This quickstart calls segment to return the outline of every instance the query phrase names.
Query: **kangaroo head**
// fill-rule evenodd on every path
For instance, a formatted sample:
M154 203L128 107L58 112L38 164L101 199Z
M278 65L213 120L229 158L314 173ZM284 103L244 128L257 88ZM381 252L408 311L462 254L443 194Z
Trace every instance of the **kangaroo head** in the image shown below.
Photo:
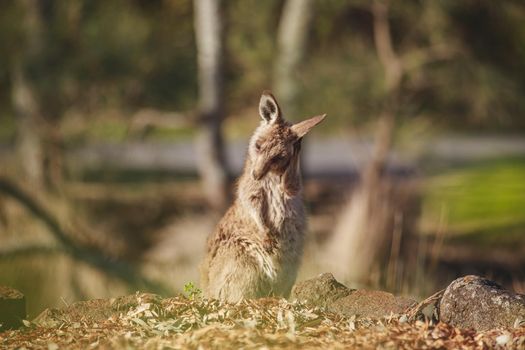
M259 105L259 113L262 120L250 141L248 155L250 161L252 165L251 170L251 176L256 180L262 179L266 174L271 173L281 175L291 166L297 166L297 160L299 155L301 142L302 138L316 125L320 123L327 115L322 115L311 118L295 124L291 124L285 120L282 115L281 110L274 96L269 91L264 91L261 97Z

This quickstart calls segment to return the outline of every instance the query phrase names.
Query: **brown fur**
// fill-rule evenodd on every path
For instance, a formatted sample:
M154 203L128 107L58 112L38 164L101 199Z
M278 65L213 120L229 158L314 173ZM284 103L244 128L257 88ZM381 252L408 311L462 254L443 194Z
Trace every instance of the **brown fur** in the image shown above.
M324 116L315 117L303 122L293 125L283 119L278 105L271 93L265 92L261 97L259 112L263 120L251 139L243 173L238 182L237 197L208 239L206 257L201 266L202 286L207 297L215 298L235 302L243 298L254 298L274 295L287 297L294 282L302 254L305 226L305 218L301 195L302 188L300 175L299 158L302 137L314 126L323 120Z

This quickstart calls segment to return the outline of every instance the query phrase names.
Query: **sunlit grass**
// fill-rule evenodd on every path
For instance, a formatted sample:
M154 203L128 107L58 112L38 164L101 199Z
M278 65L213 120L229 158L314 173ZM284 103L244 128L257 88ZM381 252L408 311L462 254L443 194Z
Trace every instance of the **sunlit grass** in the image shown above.
M184 127L170 128L155 128L147 134L147 138L152 140L167 141L171 141L186 140L190 142L192 141L192 138L195 134L195 128L189 126Z
M123 141L127 134L127 126L123 123L118 121L108 120L100 121L90 123L89 127L86 131L88 138L100 141L112 141L116 142Z
M430 178L425 186L423 202L422 229L427 233L434 233L441 229L446 232L462 238L474 239L486 243L511 243L521 239L525 239L525 158L520 158L488 161L450 170L442 174Z

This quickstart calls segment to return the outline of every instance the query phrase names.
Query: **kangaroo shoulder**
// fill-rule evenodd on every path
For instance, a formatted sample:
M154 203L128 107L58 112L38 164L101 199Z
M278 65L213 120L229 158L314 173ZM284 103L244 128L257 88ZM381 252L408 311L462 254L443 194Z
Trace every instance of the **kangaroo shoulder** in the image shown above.
M232 237L239 228L242 227L242 218L236 205L236 203L229 208L221 219L218 223L214 231L208 238L207 243L207 247L208 253L214 254L220 246L225 244L229 239L230 241Z

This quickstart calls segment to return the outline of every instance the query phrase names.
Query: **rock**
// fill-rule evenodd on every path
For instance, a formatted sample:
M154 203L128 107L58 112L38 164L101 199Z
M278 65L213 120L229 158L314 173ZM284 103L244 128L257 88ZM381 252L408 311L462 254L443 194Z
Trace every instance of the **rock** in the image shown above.
M138 293L136 294L110 299L98 299L76 302L65 308L57 309L47 309L37 316L32 322L37 325L44 327L57 327L63 323L83 322L84 321L97 322L105 320L112 316L122 313L126 313L131 309L141 304L149 303L160 304L162 299L158 295L147 293Z
M331 273L323 273L314 278L296 283L292 289L290 299L293 300L298 300L305 301L311 304L318 306L326 307L339 299L347 296L353 292L353 291L337 281Z
M291 299L301 300L317 306L326 307L329 311L346 315L355 315L363 317L378 318L390 315L391 313L398 314L404 313L410 307L417 303L413 300L401 297L397 297L389 293L381 291L361 290L350 289L337 281L331 273L324 273L314 278L299 282L292 288Z
M506 290L495 282L476 276L470 275L454 280L446 289L441 300L439 307L439 316L441 321L460 328L472 328L478 331L483 331L498 328L511 328L521 320L525 320L525 295L520 295Z
M397 297L390 293L382 291L366 290L358 290L345 297L339 299L330 305L327 309L330 311L343 314L349 316L355 315L359 317L372 318L379 318L388 316L391 314L404 314L408 309L416 304L416 301L409 298L401 297Z
M9 287L0 286L0 331L7 329L16 328L20 327L23 323L22 322L26 317L26 304L24 295L19 291Z

